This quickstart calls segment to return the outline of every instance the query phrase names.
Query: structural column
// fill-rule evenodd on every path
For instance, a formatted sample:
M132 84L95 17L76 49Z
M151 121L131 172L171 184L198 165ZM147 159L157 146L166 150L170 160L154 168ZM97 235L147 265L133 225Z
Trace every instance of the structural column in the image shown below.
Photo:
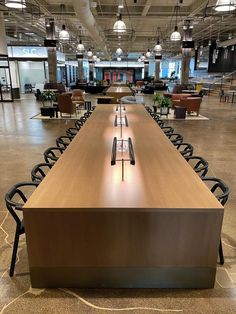
M49 47L47 48L48 52L48 65L49 79L49 83L57 83L57 54L56 47ZM56 37L55 36L55 23L53 18L47 18L45 19L46 33L46 39L49 40L55 41Z
M144 64L144 79L148 79L149 75L149 61L146 61L145 59Z
M191 46L195 44L193 43L192 38L192 28L191 21L187 20L185 22L184 29L184 33L182 45L182 57L181 76L181 84L188 84L189 80L190 65L191 55Z
M83 82L84 79L83 74L83 54L79 54L77 55L78 65L78 82Z
M0 55L8 55L7 47L7 43L5 27L4 17L3 12L0 12L0 31L1 29L0 36Z
M155 80L159 80L160 78L160 64L162 57L162 55L155 55L155 74L154 76Z
M89 60L89 81L93 81L94 79L94 62L91 60Z

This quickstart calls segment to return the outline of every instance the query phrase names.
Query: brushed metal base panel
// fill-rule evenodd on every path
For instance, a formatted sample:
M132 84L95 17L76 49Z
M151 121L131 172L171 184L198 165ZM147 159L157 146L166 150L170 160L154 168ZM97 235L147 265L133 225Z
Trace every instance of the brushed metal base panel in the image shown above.
M195 268L188 268L186 267L174 268L163 267L157 268L90 268L72 267L44 268L37 267L35 268L30 268L31 280L31 284L33 288L52 288L65 287L70 288L74 287L79 288L214 288L216 269L207 267Z

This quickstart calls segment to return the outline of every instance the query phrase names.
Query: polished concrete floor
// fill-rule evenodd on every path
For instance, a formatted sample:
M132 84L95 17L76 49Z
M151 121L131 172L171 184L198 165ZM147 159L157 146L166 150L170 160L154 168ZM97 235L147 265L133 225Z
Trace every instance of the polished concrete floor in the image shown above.
M194 147L195 155L200 155L208 160L210 167L209 174L223 179L230 187L230 197L225 209L224 221L222 235L225 258L225 266L218 266L215 288L207 290L172 290L168 289L106 290L47 289L38 290L30 288L25 237L21 238L15 273L13 278L8 277L8 269L10 262L15 226L12 217L8 215L4 202L4 196L7 190L16 182L30 180L30 172L33 166L43 160L43 152L47 147L55 145L56 137L63 134L68 127L73 126L73 120L43 121L30 118L39 112L40 104L35 102L33 94L13 103L0 103L0 165L1 169L0 184L0 284L0 313L94 313L119 312L126 313L181 312L189 314L194 313L236 313L236 193L236 177L234 171L236 167L236 104L222 103L215 97L205 97L201 109L201 114L209 118L209 120L199 121L169 121L168 124L183 135L186 142L190 142ZM151 96L145 96L146 103L151 104Z

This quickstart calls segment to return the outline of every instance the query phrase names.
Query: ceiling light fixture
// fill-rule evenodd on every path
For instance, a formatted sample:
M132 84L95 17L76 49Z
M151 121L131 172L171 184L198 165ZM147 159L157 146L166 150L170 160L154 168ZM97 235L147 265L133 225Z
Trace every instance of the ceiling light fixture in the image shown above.
M87 54L88 57L92 57L93 55L93 53L89 47Z
M117 57L117 61L120 62L121 61L121 57Z
M236 1L234 0L218 0L216 3L215 7L214 9L219 12L223 12L232 11L236 9Z
M123 0L119 0L118 7L119 9L123 9L124 8L124 4Z
M138 61L139 62L141 62L141 58L139 56Z
M26 8L26 4L25 0L5 0L5 5L10 8L19 9L21 9Z
M67 30L66 29L65 25L63 23L62 28L62 29L59 34L59 39L62 40L69 40L70 38L70 36Z
M117 17L117 21L115 22L113 27L113 31L118 33L122 33L126 32L126 27L125 23L122 21L122 17L120 13Z
M83 49L85 49L83 44L81 39L80 41L79 39L79 43L77 47L77 50L81 52L85 50Z
M162 50L162 45L161 47L160 43L158 39L156 46L155 44L154 51L157 52L161 52Z
M121 48L119 48L121 47L117 48L116 53L117 55L121 55L123 52Z
M171 41L180 41L181 39L181 35L178 31L177 21L178 19L178 14L179 6L177 6L175 7L176 15L176 21L174 30L171 35L170 38Z
M97 56L95 55L93 55L92 59L93 57L93 61L97 61Z
M101 61L99 57L97 57L96 62L100 62Z
M146 57L149 58L151 57L151 53L149 48L148 51L146 53Z
M144 61L145 59L145 57L144 52L141 57L141 61Z

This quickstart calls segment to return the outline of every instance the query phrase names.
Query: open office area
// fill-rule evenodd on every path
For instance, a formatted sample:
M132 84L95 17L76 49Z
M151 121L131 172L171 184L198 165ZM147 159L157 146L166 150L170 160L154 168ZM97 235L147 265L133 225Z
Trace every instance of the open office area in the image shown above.
M0 191L0 313L155 313L236 313L236 198L235 194L236 182L234 172L236 165L236 0L173 0L169 1L141 0L90 1L80 0L61 2L34 0L0 0L0 160L1 168Z

